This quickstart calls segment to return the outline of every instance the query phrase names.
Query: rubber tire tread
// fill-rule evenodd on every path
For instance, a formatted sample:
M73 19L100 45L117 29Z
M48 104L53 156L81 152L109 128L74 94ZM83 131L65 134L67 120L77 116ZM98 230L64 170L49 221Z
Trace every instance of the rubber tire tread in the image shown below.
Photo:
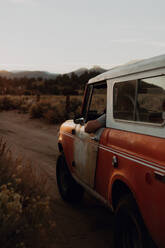
M136 223L137 228L138 226L138 231L140 234L141 244L137 247L140 248L145 248L149 247L152 248L156 248L156 246L152 240L144 224L143 220L141 216L137 205L134 199L131 194L128 195L123 197L119 202L115 211L115 248L122 248L124 247L120 238L121 230L124 226L125 223L122 223L123 221L125 222L126 221L126 216L130 216ZM126 215L125 216L125 217L122 217L122 215Z

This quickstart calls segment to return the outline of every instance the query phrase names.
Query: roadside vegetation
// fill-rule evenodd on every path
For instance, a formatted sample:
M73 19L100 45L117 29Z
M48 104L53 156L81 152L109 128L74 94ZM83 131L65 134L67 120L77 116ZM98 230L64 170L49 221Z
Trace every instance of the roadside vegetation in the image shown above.
M46 192L46 187L42 185L46 185L46 180L43 174L37 175L35 168L28 162L25 164L23 164L21 159L13 160L10 150L6 149L6 144L1 138L0 143L0 223L1 221L0 230L0 241L1 247L5 248L9 248L13 247L17 248L31 248L35 247L40 248L49 248L51 243L53 243L55 232L55 223L50 205L50 200Z
M79 74L74 73L59 75L55 78L48 79L39 77L27 78L29 77L16 78L9 78L0 76L0 111L16 110L20 113L29 113L30 118L39 118L44 120L50 123L60 123L68 118L72 118L80 113L82 100L84 92L85 86L89 79L106 70L102 69L98 72L96 68Z
M56 224L53 216L53 212L51 206L51 201L47 194L47 181L44 175L28 161L25 163L21 158L13 159L11 152L7 147L6 143L1 138L0 143L0 229L0 243L2 248L49 248L54 242L56 231ZM60 75L55 79L29 78L17 78L9 79L0 77L0 111L7 111L16 110L18 113L29 114L29 118L38 118L52 124L60 123L79 114L81 110L81 106L85 85L90 78L99 74L95 72L87 73L77 76L73 73L69 76L65 75Z
M8 95L4 96L0 96L0 111L18 110L19 113L29 113L30 118L39 118L46 121L46 122L54 124L59 123L69 118L73 118L75 115L80 113L82 100L82 96L58 96L60 95L54 96L51 95L49 96L44 95L40 96L17 96Z
M59 75L55 78L46 79L41 77L16 77L15 78L5 77L0 76L0 94L2 95L6 94L15 95L34 95L38 94L43 95L43 94L50 95L62 95L69 94L69 90L73 95L78 95L82 93L84 90L85 86L89 79L99 74L105 70L98 71L94 69L94 70L89 71L85 71L82 73L78 74L74 73Z

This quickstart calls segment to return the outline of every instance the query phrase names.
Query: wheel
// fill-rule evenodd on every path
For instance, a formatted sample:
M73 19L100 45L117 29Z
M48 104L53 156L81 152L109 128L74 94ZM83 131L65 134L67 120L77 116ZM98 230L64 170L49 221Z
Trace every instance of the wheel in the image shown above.
M115 248L144 248L148 247L152 248L156 248L155 244L153 242L149 236L149 235L145 227L137 206L136 203L131 195L129 195L120 200L115 212Z
M63 199L64 200L68 202L76 203L80 202L83 196L84 190L81 185L78 184L73 178L70 173L66 163L65 158L62 154L58 158L56 167L56 171L57 183L60 194Z

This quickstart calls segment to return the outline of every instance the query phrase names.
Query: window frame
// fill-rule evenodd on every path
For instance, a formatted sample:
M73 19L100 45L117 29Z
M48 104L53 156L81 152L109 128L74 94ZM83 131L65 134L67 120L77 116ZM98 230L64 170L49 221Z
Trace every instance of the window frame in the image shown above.
M140 121L136 120L136 116L137 102L138 96L139 82L142 80L153 78L164 76L165 76L165 74L160 74L162 75L151 76L135 79L136 83L135 94L135 103L133 116L133 120L119 119L114 117L114 89L116 84L123 82L123 83L126 82L132 81L131 79L129 80L124 80L120 82L114 82L113 87L113 93L112 91L113 99L113 119L116 121L128 123L134 123L142 125L153 126L164 127L165 125L165 120L161 123L148 122Z
M85 120L86 117L86 114L88 111L90 103L91 96L93 91L93 85L87 85L85 92L83 104L82 113L82 118L83 116Z
M84 116L85 124L88 120L88 115L91 104L93 93L93 92L95 88L95 87L103 85L106 85L106 90L107 88L107 81L105 80L106 81L101 81L96 83L87 85L87 87L84 100L83 108L82 113L83 118ZM106 99L107 97L107 91L106 93Z

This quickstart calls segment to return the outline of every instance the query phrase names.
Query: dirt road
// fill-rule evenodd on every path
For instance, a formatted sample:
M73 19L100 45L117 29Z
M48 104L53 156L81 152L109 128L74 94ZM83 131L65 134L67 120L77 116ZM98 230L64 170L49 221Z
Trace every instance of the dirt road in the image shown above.
M15 156L22 155L24 160L30 160L38 166L39 170L43 171L49 181L50 193L53 200L56 223L56 243L52 246L55 248L105 248L113 247L113 216L111 212L87 194L86 194L82 203L78 206L72 206L62 201L59 195L56 184L55 165L58 153L57 146L57 140L58 126L45 124L39 120L31 120L28 115L19 114L13 111L11 112L0 112L0 136L3 136L7 141L9 148L11 149Z

